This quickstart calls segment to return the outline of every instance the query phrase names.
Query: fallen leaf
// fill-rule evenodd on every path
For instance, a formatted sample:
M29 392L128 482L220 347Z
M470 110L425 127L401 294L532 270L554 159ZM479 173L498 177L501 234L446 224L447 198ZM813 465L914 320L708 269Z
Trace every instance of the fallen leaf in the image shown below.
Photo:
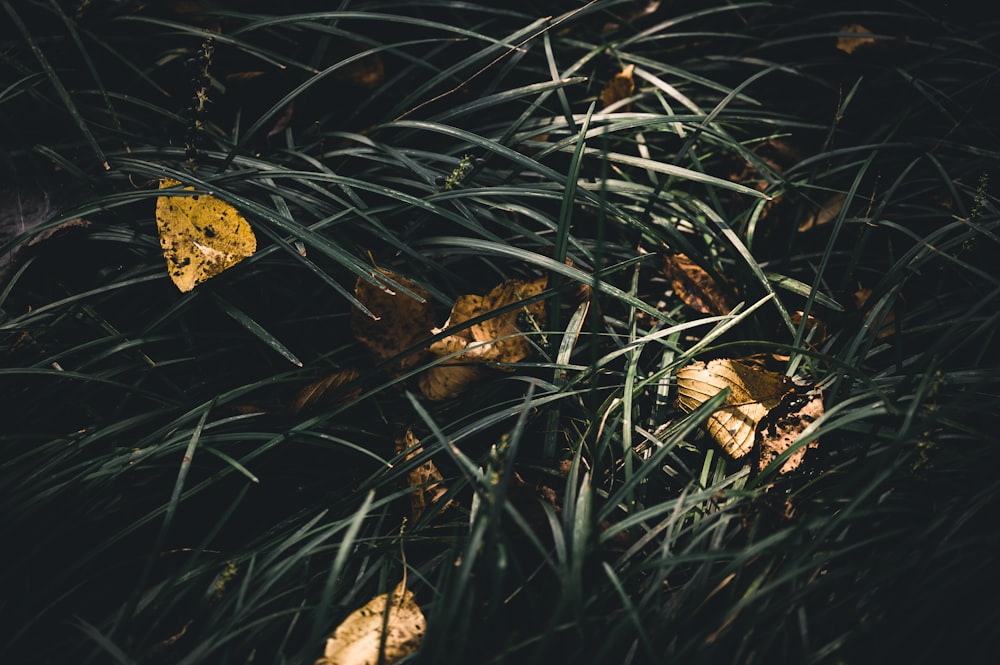
M621 17L622 24L631 25L634 21L656 12L661 4L661 0L645 0L637 3L633 2L623 13ZM617 22L607 22L602 28L602 33L610 32L621 27L621 23Z
M60 189L57 185L52 191L23 188L10 185L0 184L0 247L7 247L0 254L0 283L8 273L21 264L30 247L34 247L63 234L67 229L89 227L90 222L78 217L63 221L55 226L50 226L41 231L36 230L42 228L60 212Z
M290 101L285 107L275 121L274 125L272 127L268 132L266 136L269 139L280 134L286 130L290 125L294 115L294 101Z
M356 369L346 368L337 371L322 379L308 385L299 392L294 403L290 409L292 413L298 413L308 408L314 407L321 403L326 404L338 404L358 396L360 392L360 387L354 383L361 375Z
M623 67L621 71L605 86L601 93L601 101L605 109L614 104L622 100L628 99L634 93L635 87L633 76L635 65L630 64ZM623 112L629 112L631 108L630 102L617 109Z
M763 470L779 455L789 448L809 425L823 415L824 407L821 394L807 397L792 394L772 415L784 411L775 417L769 418L767 423L761 430L758 463L758 469ZM783 474L793 471L801 465L807 450L818 447L818 440L813 440L800 448L785 460L778 472Z
M372 53L352 62L345 67L336 71L335 75L338 79L348 81L362 87L372 89L384 81L385 71L384 63L378 53Z
M524 319L526 327L538 331L545 320L545 304L541 300L495 315L441 339L431 345L428 351L439 357L458 355L434 366L420 376L420 388L426 398L433 400L449 399L459 395L482 375L480 365L486 363L516 364L529 356L533 349L518 323L519 316ZM470 320L539 294L547 287L548 277L544 276L530 282L516 279L506 280L484 296L466 295L458 297L449 318L442 328L432 331L438 334L457 327Z
M798 224L798 232L804 232L816 227L827 224L837 218L841 211L846 200L846 194L842 193L836 193L829 198L809 215Z
M156 206L156 218L161 246L166 260L170 277L180 291L187 292L199 284L217 275L253 254L256 249L256 238L248 221L231 205L211 195L201 194L192 196L158 196ZM159 185L161 190L181 184L176 180L162 179ZM193 192L194 187L183 187Z
M896 315L894 309L890 309L881 322L881 327L876 334L876 338L880 340L896 334L899 328L896 322ZM862 288L854 293L855 306L859 310L863 310L867 302L870 298L873 292L871 288ZM865 325L870 326L874 323L873 312L870 311L865 314Z
M810 347L814 348L826 341L827 337L827 328L825 323L820 319L810 314L806 317L805 332L804 340L808 340ZM802 310L792 313L790 319L793 324L797 326L801 324L803 314ZM810 333L812 337L810 340Z
M705 426L712 438L733 458L739 459L750 453L755 443L758 425L768 412L780 404L783 397L794 389L792 380L782 374L752 367L737 360L717 359L707 363L695 362L678 370L677 375L678 396L676 402L679 409L689 413L726 388L731 390L723 406L710 415Z
M327 640L324 656L316 661L314 665L375 665L380 662L389 665L417 651L422 643L426 628L426 620L411 591L401 581L390 594L386 593L374 597L366 605L350 614L335 630ZM383 640L383 626L386 630Z
M732 308L732 297L710 274L683 254L665 255L664 272L670 280L672 289L688 306L703 314L720 315L728 314Z
M429 506L436 503L447 493L448 489L443 481L443 477L432 460L428 460L407 474L408 485L413 489L411 493L411 521L415 523ZM408 460L423 452L418 440L411 430L407 429L403 437L395 441L395 452L399 454L406 451L406 459ZM446 510L453 505L449 500L440 510Z
M871 47L876 44L876 40L870 36L863 36L872 34L870 30L858 24L850 24L852 25L842 26L838 31L841 35L837 37L836 48L849 55L860 49Z
M420 298L422 301L404 293L399 293L375 285L359 277L355 286L355 297L379 319L372 318L357 308L351 310L351 329L356 339L367 347L376 363L381 363L395 357L421 340L430 336L435 323L428 292L412 281L386 269L377 268L379 273L392 279ZM413 353L398 360L392 368L396 371L402 371L414 366L421 360L422 353Z

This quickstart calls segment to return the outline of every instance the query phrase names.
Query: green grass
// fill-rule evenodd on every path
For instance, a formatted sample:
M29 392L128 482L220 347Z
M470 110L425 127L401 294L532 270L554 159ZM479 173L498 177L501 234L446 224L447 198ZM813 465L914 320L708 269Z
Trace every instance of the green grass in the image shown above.
M325 638L348 613L406 577L429 621L426 642L413 662L657 662L824 663L986 661L999 587L995 564L998 456L992 421L1000 405L998 354L998 110L992 102L1000 26L973 15L931 14L906 3L854 4L819 13L803 2L666 3L652 15L628 18L638 3L361 3L338 10L312 2L283 13L266 3L208 3L188 14L181 3L60 3L2 0L0 66L1 215L0 350L0 509L5 564L0 572L0 660L13 663L310 663L321 655ZM443 324L456 297L548 273L547 322L530 331L536 355L447 402L424 401L414 377L430 360L401 376L373 363L350 331L354 280L369 275L371 260L424 286ZM717 401L686 415L674 407L676 370L691 360L782 353L785 369L822 387L826 413L814 426L821 445L796 472L760 471L727 457L701 428ZM257 232L260 250L242 264L182 295L169 283L153 220L157 181L166 175L208 190L242 210ZM672 293L661 267L667 250L683 252L736 290L741 305L726 316L699 315ZM410 519L407 472L429 458L441 469L456 507ZM345 367L359 370L359 391L294 414L288 409L304 386ZM214 34L209 111L192 134L187 60ZM636 64L632 108L603 112L600 91L624 64ZM880 39L876 46L849 56L834 47L842 25L862 23ZM836 192L847 202L828 223L800 234L798 224ZM378 54L385 73L371 88L349 79L351 62ZM799 310L824 320L829 336L820 342L791 317ZM11 232L30 202L48 210L34 230ZM424 453L407 461L393 444L412 427ZM79 216L88 224L44 234ZM853 295L863 287L872 293L860 310Z

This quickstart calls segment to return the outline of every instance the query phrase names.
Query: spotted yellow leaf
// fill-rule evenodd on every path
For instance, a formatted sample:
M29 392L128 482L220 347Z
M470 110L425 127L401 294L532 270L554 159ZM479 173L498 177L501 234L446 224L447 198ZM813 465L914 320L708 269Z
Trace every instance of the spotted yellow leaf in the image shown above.
M156 217L160 241L167 264L169 276L180 291L187 292L199 284L221 273L254 253L256 249L256 238L247 220L231 205L211 195L202 194L191 196L158 196L156 207ZM159 186L161 190L181 184L173 179L161 179ZM186 191L195 187L185 187Z

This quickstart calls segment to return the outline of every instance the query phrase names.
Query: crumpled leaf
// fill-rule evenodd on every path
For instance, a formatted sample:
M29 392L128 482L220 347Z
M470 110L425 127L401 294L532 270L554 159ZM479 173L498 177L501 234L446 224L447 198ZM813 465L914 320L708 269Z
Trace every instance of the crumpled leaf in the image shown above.
M804 430L822 415L824 411L822 396L818 394L810 396L794 396L790 399L786 398L761 430L758 469L763 470L779 455L785 451L797 440ZM814 440L801 447L786 459L779 470L781 474L793 471L801 465L808 449L818 448L818 441Z
M781 403L783 397L794 389L792 380L782 374L752 367L737 360L727 359L718 359L707 362L695 362L678 370L677 375L678 397L676 401L678 408L685 412L690 413L703 403L726 388L732 389L724 405L709 416L705 426L712 438L733 458L739 459L750 453L754 445L758 426L767 414Z
M380 662L389 665L415 652L421 645L426 629L426 620L411 591L401 581L391 593L381 594L373 598L363 607L353 612L339 625L328 639L323 657L315 661L315 665L375 665ZM386 629L384 647L380 655L384 625Z
M859 24L852 24L839 28L838 32L843 34L837 37L836 48L849 55L860 49L869 48L875 45L876 41L873 37L864 35L872 35L871 31Z
M351 310L351 329L356 339L367 347L376 363L384 362L413 346L422 339L430 336L435 323L428 292L417 284L387 269L377 268L378 272L392 279L422 299L422 302L404 293L398 293L372 284L366 280L358 278L355 287L355 297L379 318L373 319L357 308ZM398 360L392 369L402 372L420 362L422 354L413 353Z
M156 206L156 218L161 246L168 266L168 274L179 290L185 292L231 267L256 252L256 238L248 221L231 205L211 195L202 194L193 196L158 196ZM181 183L170 179L161 179L159 189L172 187ZM193 186L184 190L195 190Z
M448 489L443 481L443 477L432 460L428 460L407 474L407 482L412 489L411 496L411 521L415 523L428 507L437 502L447 493ZM419 441L413 433L411 429L407 429L403 437L395 441L395 450L397 454L407 451L406 458L408 460L423 452L423 448L419 445ZM442 512L453 505L450 501L441 508Z
M528 329L539 329L546 316L544 301L536 302L498 314L441 339L431 345L428 351L439 357L462 353L431 368L420 376L420 390L430 400L450 399L459 395L480 377L483 363L517 363L529 356L533 349L518 323L519 317L523 318ZM464 295L457 299L448 320L441 329L434 329L433 334L439 334L472 319L541 293L547 287L548 277L544 276L532 281L510 279L500 284L484 296Z
M670 282L675 294L690 307L703 314L720 315L728 314L732 309L732 295L706 271L683 254L666 255L664 271Z
M633 95L635 88L633 76L635 65L630 64L624 66L620 72L605 86L601 93L601 101L605 109L612 105ZM617 110L624 112L628 112L632 109L630 103L624 105Z

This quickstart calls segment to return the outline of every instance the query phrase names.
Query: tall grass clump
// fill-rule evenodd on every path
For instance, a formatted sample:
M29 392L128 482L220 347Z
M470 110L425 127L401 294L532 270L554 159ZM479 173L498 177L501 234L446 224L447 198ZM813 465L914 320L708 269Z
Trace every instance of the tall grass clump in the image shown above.
M819 12L806 2L375 3L143 2L0 2L0 169L0 511L5 565L1 569L2 662L312 663L337 623L405 576L428 620L426 640L412 662L921 662L986 660L995 610L998 490L994 419L1000 406L998 330L998 112L989 95L998 71L998 25L944 7L926 12L906 2L854 3ZM544 318L518 317L534 355L494 370L456 398L431 402L420 394L418 376L447 362L412 347L379 364L351 332L357 279L397 288L375 266L421 285L442 325L457 297L547 275ZM779 473L785 455L764 468L728 457L702 427L725 393L687 414L676 407L678 369L698 360L752 356L821 393L825 410L794 445L819 441L796 471ZM158 180L166 176L236 205L258 233L256 254L184 294L168 280L154 219ZM723 312L700 313L663 270L667 256L686 255L734 305ZM409 473L429 460L442 472L447 493L419 514L411 513ZM633 83L615 98L601 93L626 69ZM346 377L343 389L308 393L328 377ZM397 451L407 432L421 442L418 455Z

